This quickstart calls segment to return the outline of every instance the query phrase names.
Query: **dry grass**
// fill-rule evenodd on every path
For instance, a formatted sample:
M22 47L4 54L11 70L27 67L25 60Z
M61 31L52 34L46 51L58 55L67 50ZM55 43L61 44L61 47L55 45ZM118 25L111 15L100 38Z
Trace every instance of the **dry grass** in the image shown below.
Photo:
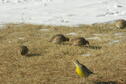
M0 29L0 83L3 84L81 84L81 82L84 82L82 78L78 77L75 72L75 68L72 62L72 61L77 59L82 63L86 65L89 68L96 74L93 75L88 78L91 81L117 81L121 83L122 84L126 84L126 42L126 29L115 29L114 27L106 25L82 25L78 27L53 26L36 25L28 24L7 24L4 29ZM82 36L86 38L95 37L97 37L93 34L104 34L96 36L102 40L92 40L90 39L89 41L92 47L87 48L85 47L81 47L73 46L68 42L60 45L51 43L47 41L53 36L53 35L61 33L65 35L70 38L74 38L76 36L66 35L67 34L72 32L76 32L78 36ZM29 48L31 53L36 55L29 57L22 56L16 52L18 52L18 47L21 45L25 45ZM114 34L119 32L123 32L125 34L122 36L114 35ZM118 43L109 43L113 41L111 40L122 40ZM92 55L90 56L81 56L84 54L88 54L88 53ZM41 29L43 29L49 29L49 31L47 30L45 31ZM97 46L100 49L96 49Z

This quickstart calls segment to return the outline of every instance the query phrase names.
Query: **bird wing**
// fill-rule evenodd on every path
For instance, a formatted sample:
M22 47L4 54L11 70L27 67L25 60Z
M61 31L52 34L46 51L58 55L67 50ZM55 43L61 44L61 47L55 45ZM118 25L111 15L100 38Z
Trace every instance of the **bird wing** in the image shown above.
M86 65L81 65L82 69L86 72L87 75L94 73L85 66Z

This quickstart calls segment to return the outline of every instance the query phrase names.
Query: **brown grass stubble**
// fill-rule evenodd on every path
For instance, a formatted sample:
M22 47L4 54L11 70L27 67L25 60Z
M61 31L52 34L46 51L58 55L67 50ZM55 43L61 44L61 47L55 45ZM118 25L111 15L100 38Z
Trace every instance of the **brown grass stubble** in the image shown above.
M122 42L116 44L110 45L108 45L108 40L109 42L108 38L102 37L100 37L105 39L100 41L94 40L89 40L90 44L93 46L100 46L103 48L99 49L94 49L82 47L72 46L71 43L67 42L61 45L55 44L48 42L48 41L53 35L61 33L62 34L66 35L67 33L74 32L78 33L78 36L85 37L90 37L94 36L91 34L100 33L105 33L110 35L109 39L114 39L113 34L117 32L126 32L125 28L124 30L118 29L116 30L108 27L95 25L96 26L81 26L77 27L55 26L36 25L28 24L7 24L4 29L0 29L0 58L1 56L0 63L0 83L3 84L55 84L80 84L80 80L82 83L82 78L78 77L75 72L75 68L72 62L73 60L77 59L88 67L93 71L97 74L95 74L88 78L89 80L110 81L119 81L124 82L126 77L126 67L125 69L126 61L125 57L126 55L126 44ZM22 56L18 53L18 48L20 45L24 45L28 46L29 49L32 54L38 54L35 56L28 57ZM86 57L80 55L85 54L90 52L92 56ZM45 29L46 28L50 30L48 31L41 31L39 30L44 28ZM70 38L74 38L76 36L67 36Z

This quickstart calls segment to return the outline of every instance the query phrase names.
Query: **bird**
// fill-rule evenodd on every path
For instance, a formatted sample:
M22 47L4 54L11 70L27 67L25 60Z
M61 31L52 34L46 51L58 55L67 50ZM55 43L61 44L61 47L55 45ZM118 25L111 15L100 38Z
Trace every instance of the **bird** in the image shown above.
M59 44L66 41L69 41L69 38L66 37L62 34L57 34L55 35L48 41L54 43Z
M115 25L116 27L121 29L125 27L126 27L126 20L122 19L117 20L115 21Z
M93 74L93 72L89 70L86 66L82 64L77 60L75 61L74 62L76 69L75 70L77 74L81 77L82 77L86 78L92 74Z
M85 45L83 46L88 45L89 45L89 40L88 42L85 38L81 37L76 37L78 38L74 38L70 40L72 43L72 45L76 46L80 46Z
M28 55L29 49L28 50L27 46L22 45L21 47L20 45L20 54L24 56L24 55Z

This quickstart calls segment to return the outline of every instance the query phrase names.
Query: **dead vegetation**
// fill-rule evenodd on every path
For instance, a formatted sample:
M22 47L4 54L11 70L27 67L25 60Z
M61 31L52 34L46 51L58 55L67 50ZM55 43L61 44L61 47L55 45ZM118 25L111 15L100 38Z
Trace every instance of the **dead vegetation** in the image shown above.
M81 84L85 82L83 79L78 76L75 72L75 67L72 61L77 59L78 60L83 64L90 68L95 74L89 77L88 79L90 83L86 83L89 84L94 84L94 81L100 81L95 84L100 84L100 82L115 81L119 84L126 84L126 50L126 29L115 29L114 26L102 25L82 25L78 27L56 26L35 25L29 24L8 24L4 27L5 28L0 30L0 83L3 84ZM72 46L70 42L65 42L62 44L55 44L47 41L54 35L59 34L63 34L67 36L68 38L72 38L76 37L76 36L68 35L66 35L72 32L73 32L77 33L77 38L78 37L82 37L86 38L89 42L90 43L90 47L86 47ZM23 56L18 54L18 48L20 45L24 45L28 46L31 56ZM83 54L87 54L88 53L92 54L90 55L92 56L83 56ZM42 29L48 29L48 31L42 31ZM123 34L118 34L118 33L122 33Z

